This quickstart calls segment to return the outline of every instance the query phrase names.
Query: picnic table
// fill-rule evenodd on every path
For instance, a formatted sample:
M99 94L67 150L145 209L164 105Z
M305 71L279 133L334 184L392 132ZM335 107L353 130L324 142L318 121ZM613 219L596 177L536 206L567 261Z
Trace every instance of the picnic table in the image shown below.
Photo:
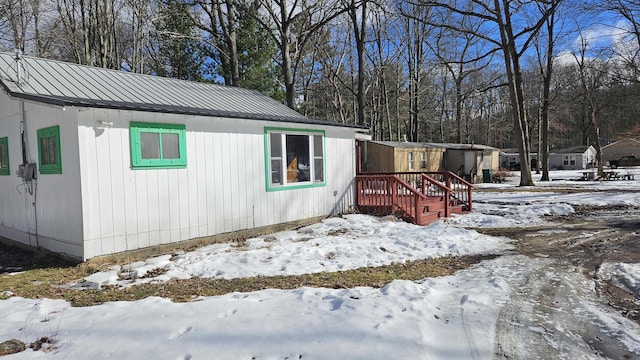
M608 181L622 179L617 171L603 171L602 177L601 175L598 179L599 180Z
M596 176L596 175L595 171L592 170L588 171L580 172L582 173L582 177L579 179L578 180L586 181L589 180L595 180Z
M622 180L634 180L634 176L635 176L634 172L630 171L626 172L627 173L622 174L618 171L610 170L604 170L601 176L597 176L596 170L581 171L582 176L576 180L582 181L595 180L603 181Z

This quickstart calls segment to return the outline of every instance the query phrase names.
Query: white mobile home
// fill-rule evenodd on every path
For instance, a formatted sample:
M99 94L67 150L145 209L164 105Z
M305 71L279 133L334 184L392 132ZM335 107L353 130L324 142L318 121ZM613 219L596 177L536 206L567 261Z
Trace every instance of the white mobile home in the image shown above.
M18 59L12 55L0 53L0 197L0 236L29 246L40 247L81 260L97 256L250 229L258 229L317 218L346 210L354 205L355 148L354 141L358 128L309 119L270 98L253 91L89 67L28 57Z
M596 151L594 147L589 145L590 146L580 146L554 150L550 152L549 161L549 165L550 169L577 170L587 169L596 166Z
M577 146L575 147L550 150L549 157L549 168L552 170L580 170L594 167L596 163L596 149L592 146ZM500 154L500 159L501 167L519 171L520 157L516 149L504 149ZM531 155L531 167L534 171L538 157L536 152L532 150Z

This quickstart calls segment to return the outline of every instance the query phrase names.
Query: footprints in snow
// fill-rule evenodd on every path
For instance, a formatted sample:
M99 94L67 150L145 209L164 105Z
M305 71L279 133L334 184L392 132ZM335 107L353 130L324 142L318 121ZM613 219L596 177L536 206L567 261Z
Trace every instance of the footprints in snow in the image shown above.
M193 330L193 326L185 326L180 328L169 336L167 340L174 340L183 336ZM225 312L219 315L219 318L224 318L229 317L237 313L238 311L237 309L233 309ZM176 360L192 360L192 355L187 353L176 358Z
M168 337L168 340L174 340L190 332L194 328L191 326L184 326L179 329L173 333ZM218 318L224 318L229 317L235 315L238 311L237 309L233 309L224 312L219 315ZM185 358L185 360L188 360L188 358ZM190 354L189 357L190 359Z
M169 336L168 340L174 340L186 334L192 330L194 328L191 326L186 326L181 328ZM176 360L190 360L192 357L192 355L187 353L176 358Z
M168 340L173 340L178 338L184 335L193 329L193 327L191 326L187 326L181 328L170 336L169 336Z
M239 311L236 309L231 309L233 310L228 310L223 313L222 312L219 316L218 314L218 318L226 318L236 314Z

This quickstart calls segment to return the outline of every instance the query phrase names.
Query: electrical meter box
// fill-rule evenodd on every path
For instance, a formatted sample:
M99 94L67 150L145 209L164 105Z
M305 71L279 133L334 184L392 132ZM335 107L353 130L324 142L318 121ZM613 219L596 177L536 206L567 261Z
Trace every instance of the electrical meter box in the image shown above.
M20 164L16 173L18 177L20 177L26 182L31 181L36 178L37 170L37 165L34 163L28 163L24 164Z

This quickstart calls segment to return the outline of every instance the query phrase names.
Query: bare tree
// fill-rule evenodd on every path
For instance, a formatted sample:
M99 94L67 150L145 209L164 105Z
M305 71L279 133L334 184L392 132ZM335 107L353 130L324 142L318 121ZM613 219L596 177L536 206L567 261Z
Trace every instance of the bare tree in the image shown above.
M152 22L153 18L156 14L157 8L151 5L152 0L126 0L126 5L128 9L128 14L127 19L123 21L125 37L119 44L121 48L120 52L123 56L125 61L128 62L129 70L136 73L146 73L147 50L150 46L150 39L149 34L152 30L153 25Z
M3 11L6 24L11 35L12 43L14 48L25 52L27 48L27 41L29 28L36 14L37 8L32 8L32 5L36 5L38 4L28 0L6 0L0 5L0 9Z
M291 3L287 0L258 0L268 16L268 21L259 16L257 19L273 38L280 51L279 62L285 89L286 105L292 108L296 108L296 87L295 81L300 61L304 55L305 47L316 32L345 11L339 0L323 0L319 1L307 0L295 0Z
M356 47L357 59L357 89L356 93L357 103L357 124L361 126L365 126L365 99L366 95L365 86L365 74L366 70L365 53L365 45L367 29L368 25L367 20L370 15L370 10L369 5L375 7L379 6L373 1L369 0L347 0L344 6L350 19L353 30L353 35Z
M627 21L628 28L620 29L626 31L626 41L623 42L625 45L617 49L617 54L624 62L630 73L626 74L622 74L622 77L629 81L639 82L640 72L640 0L611 0L599 3L592 7L587 7L587 11L599 11L602 9L613 12L616 16L617 14Z
M396 71L399 53L398 48L395 44L395 37L389 36L396 31L395 25L397 17L390 12L385 11L383 7L378 7L372 13L371 31L372 35L371 47L371 51L368 55L372 68L372 82L374 86L372 93L372 103L376 105L376 109L372 113L372 121L376 126L372 129L372 134L376 140L387 140L398 139L399 135L396 132L397 126L395 125L399 119L395 117L392 108L394 104L393 96L395 95L394 84L398 84L400 75ZM373 122L374 117L377 121Z
M582 94L588 109L588 124L593 133L593 141L596 152L596 161L599 175L603 174L603 167L602 154L600 142L600 128L598 120L598 114L605 105L599 98L598 94L606 84L608 73L609 63L608 59L603 59L596 57L588 58L587 53L589 50L589 42L581 32L579 39L580 39L580 47L577 52L573 54L577 67L577 73L583 93Z
M118 32L121 24L118 18L119 9L115 0L58 0L57 4L58 14L61 20L62 32L67 44L71 44L71 50L76 62L91 66L119 69L121 65L119 50L117 44Z
M495 31L484 31L486 26L474 31L475 35L481 38L502 52L511 106L511 114L514 120L514 130L520 155L521 173L520 186L527 186L534 185L531 174L529 126L526 114L521 63L522 56L544 24L547 18L554 12L562 0L535 0L524 2L513 0L476 1L459 3L455 2L444 2L427 0L419 3L433 7L464 17L469 17L483 21L494 26ZM549 4L545 11L530 22L524 22L524 14L539 10L538 4L543 2ZM443 21L434 25L455 31L468 32L473 30L461 28L457 25L447 21Z
M221 64L226 85L235 86L240 86L240 73L237 40L239 17L238 7L242 5L236 0L196 0L195 3L205 16L194 16L193 20L197 26L208 34L210 39L204 38L203 40L209 45L214 47L219 54L218 60Z
M335 39L341 43L316 43L316 47L320 52L318 60L322 70L322 78L315 80L320 88L324 88L323 95L317 94L318 99L314 99L316 103L316 107L324 107L329 105L331 109L323 110L326 115L332 114L330 119L343 123L347 123L349 118L353 116L349 109L348 103L350 98L353 94L353 90L348 83L350 77L345 69L345 59L350 50L349 43L349 36L345 36L341 39ZM329 86L321 86L324 82ZM325 104L319 103L325 102Z
M400 2L398 5L398 10L402 15L402 36L405 40L402 44L405 54L406 68L408 80L408 110L408 114L405 121L405 135L408 141L418 141L418 136L420 129L421 110L425 103L425 99L421 93L423 91L426 72L427 43L431 28L429 20L431 16L429 8L410 3L404 3Z
M541 80L541 93L542 95L540 113L541 118L539 135L541 139L538 143L538 160L541 161L542 169L541 181L549 181L549 155L550 145L549 132L550 126L549 121L551 102L551 87L552 83L555 57L555 50L558 37L556 30L556 26L558 25L555 11L547 17L544 28L537 40L534 44L537 56L536 58ZM540 3L540 11L543 13L547 11L546 9L550 4Z
M435 38L435 45L428 43L431 50L448 72L452 79L455 93L454 98L454 112L456 128L455 141L459 143L468 142L469 132L463 133L463 108L465 99L469 96L488 86L490 84L476 84L477 86L465 89L464 86L465 80L472 75L483 71L489 66L493 53L484 54L478 53L479 38L474 34L478 32L482 23L468 24L469 18L462 18L460 26L464 28L468 28L472 31L460 32L453 32L445 28L440 28ZM468 127L468 118L465 122Z

